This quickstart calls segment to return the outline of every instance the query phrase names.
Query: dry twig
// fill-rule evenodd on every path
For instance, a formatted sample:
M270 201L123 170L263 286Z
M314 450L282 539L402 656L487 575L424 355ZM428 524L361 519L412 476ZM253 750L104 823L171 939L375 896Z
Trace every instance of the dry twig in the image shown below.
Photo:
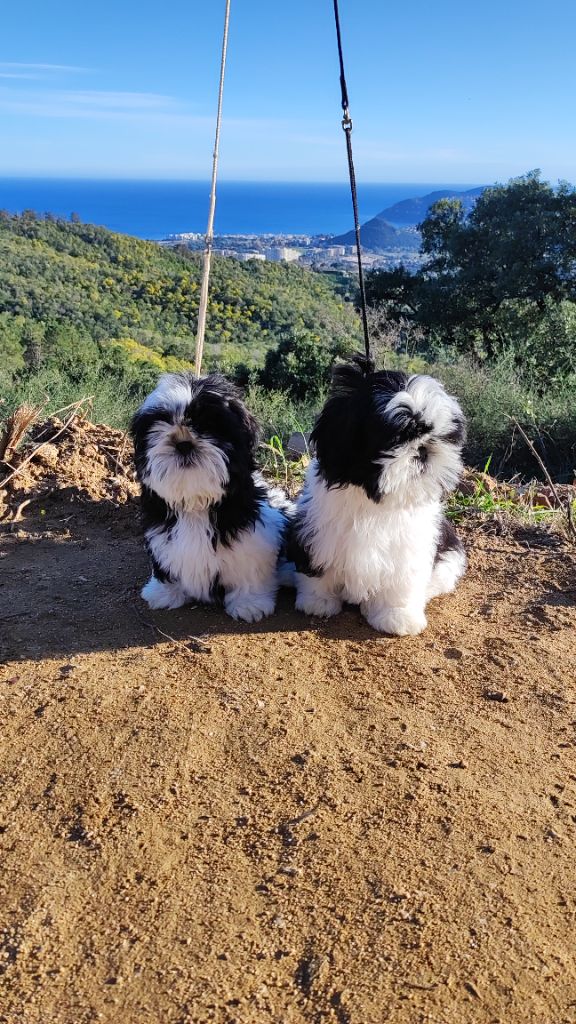
M12 525L16 524L21 521L23 517L22 514L24 510L34 499L32 498L28 498L20 503L13 516L12 515L11 524Z
M25 403L19 407L7 418L4 429L0 438L0 461L8 462L11 455L16 449L31 425L36 422L46 403L40 406L35 406Z
M516 427L539 465L553 494L559 508L565 508L569 531L574 541L576 541L576 525L574 522L572 507L572 503L569 496L565 504L562 500L547 468L545 464L533 443L520 424L515 418L511 418L512 422Z
M141 623L173 644L176 648L180 649L189 656L195 653L210 653L210 647L203 642L201 638L194 636L189 636L185 641L175 638L161 629L154 623L145 618L138 609L134 605L133 609Z
M23 468L35 458L40 450L57 439L70 425L78 413L83 404L88 400L84 398L70 406L73 410L70 416L59 430L52 437L38 445L36 445L27 457L6 477L0 483L0 487L4 488L13 478L21 472Z
M318 800L316 804L311 808L298 816L296 818L290 819L284 824L289 827L293 827L299 825L312 816L317 812L321 805L322 801Z
M193 636L188 637L185 641L178 640L165 632L154 624L148 623L157 633L187 654L190 655L194 653L209 653L210 649L200 638Z
M53 418L59 416L61 413L66 412L71 409L76 408L80 404L91 405L94 399L93 395L89 396L85 396L80 402L71 403L52 412L50 417Z
M127 470L123 460L128 440L128 434L124 432L121 445L120 446L110 445L100 441L98 446L108 453L109 453L117 474L122 472L126 475Z

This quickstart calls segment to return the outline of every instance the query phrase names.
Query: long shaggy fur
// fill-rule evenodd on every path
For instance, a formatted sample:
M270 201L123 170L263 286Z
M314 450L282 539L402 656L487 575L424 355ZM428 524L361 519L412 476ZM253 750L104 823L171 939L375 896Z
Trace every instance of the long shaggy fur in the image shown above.
M278 585L277 561L287 523L287 504L280 494L267 487L255 470L254 454L257 441L257 425L241 400L238 390L219 374L196 378L192 374L165 374L135 415L132 424L137 472L142 489L142 504L146 543L153 571L141 594L151 608L176 608L190 600L212 602L222 598L226 611L235 618L253 622L273 612Z
M359 357L355 362L335 369L331 393L312 434L315 451L299 501L292 534L291 554L296 566L297 608L310 614L329 616L337 613L345 600L359 605L365 618L376 630L397 635L417 634L426 627L425 607L428 599L453 590L466 567L465 551L442 511L442 497L456 486L461 470L461 451L465 436L464 417L456 400L447 394L440 383L429 376L375 371L371 365Z

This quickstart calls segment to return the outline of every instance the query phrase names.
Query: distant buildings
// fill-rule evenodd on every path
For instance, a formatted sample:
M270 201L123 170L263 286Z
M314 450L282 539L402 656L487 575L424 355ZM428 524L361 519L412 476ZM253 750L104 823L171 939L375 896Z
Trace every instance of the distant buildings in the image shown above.
M173 233L168 235L164 241L175 244L179 244L185 242L198 242L203 243L205 235L195 232L183 232L181 233Z
M291 248L284 246L274 246L269 248L265 249L265 254L266 258L272 261L277 261L292 262L297 261L300 257L300 251L297 249Z
M216 255L237 259L242 262L271 260L275 262L298 263L304 267L321 271L341 270L353 274L357 273L357 259L355 246L348 244L331 244L331 236L286 235L278 234L244 235L217 235L214 239L214 251ZM411 272L416 272L425 260L416 248L404 248L400 245L375 251L363 246L363 258L366 269L391 269L401 264ZM204 249L204 235L196 232L183 232L170 235L159 244L167 247L183 245L193 251L200 252Z

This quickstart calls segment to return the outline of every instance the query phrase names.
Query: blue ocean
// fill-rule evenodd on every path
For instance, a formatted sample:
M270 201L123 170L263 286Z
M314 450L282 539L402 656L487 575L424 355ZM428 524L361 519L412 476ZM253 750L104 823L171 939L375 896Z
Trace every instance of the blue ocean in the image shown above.
M85 222L101 225L118 232L155 240L180 232L205 232L210 183L191 181L96 180L21 178L0 178L0 208L13 213L30 208L41 214L47 212L68 218L73 211ZM215 229L218 234L250 234L279 233L327 234L344 232L352 227L351 201L348 183L262 183L222 181L218 188ZM360 219L364 222L394 203L441 189L467 189L468 185L418 183L414 184L370 184L358 186Z

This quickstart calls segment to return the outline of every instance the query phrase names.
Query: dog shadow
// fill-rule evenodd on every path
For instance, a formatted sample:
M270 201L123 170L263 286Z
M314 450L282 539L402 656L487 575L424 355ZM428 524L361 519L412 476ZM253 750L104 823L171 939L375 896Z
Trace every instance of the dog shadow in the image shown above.
M294 590L281 589L274 615L252 624L235 621L217 607L191 604L172 611L151 611L138 595L149 574L137 501L118 506L108 501L94 501L86 495L60 493L45 500L43 509L35 502L29 516L21 523L0 527L0 661L66 659L76 654L122 651L132 648L154 648L169 641L200 653L208 652L211 640L217 638L290 634L314 635L323 641L352 640L371 644L382 654L389 646L404 642L417 647L423 638L397 638L376 633L363 619L357 607L346 606L341 613L327 620L307 616L294 610ZM519 613L541 628L562 627L561 618L575 605L575 591L544 586L529 597ZM454 600L468 603L466 578L457 596L432 602L432 625L454 628ZM485 586L496 594L499 585L492 576ZM483 599L490 597L483 586Z
M349 638L383 640L362 619L357 609L348 608L330 621L308 617L294 610L294 590L281 589L275 614L253 624L233 620L220 607L192 604L171 611L151 611L138 595L150 572L143 542L137 503L116 507L105 501L74 501L63 507L60 503L35 512L22 523L4 527L0 535L2 574L0 582L0 656L3 661L18 659L68 658L73 655L101 651L120 651L135 647L154 647L169 640L200 652L209 649L210 638L243 635L261 636L272 633L314 633L328 639Z

